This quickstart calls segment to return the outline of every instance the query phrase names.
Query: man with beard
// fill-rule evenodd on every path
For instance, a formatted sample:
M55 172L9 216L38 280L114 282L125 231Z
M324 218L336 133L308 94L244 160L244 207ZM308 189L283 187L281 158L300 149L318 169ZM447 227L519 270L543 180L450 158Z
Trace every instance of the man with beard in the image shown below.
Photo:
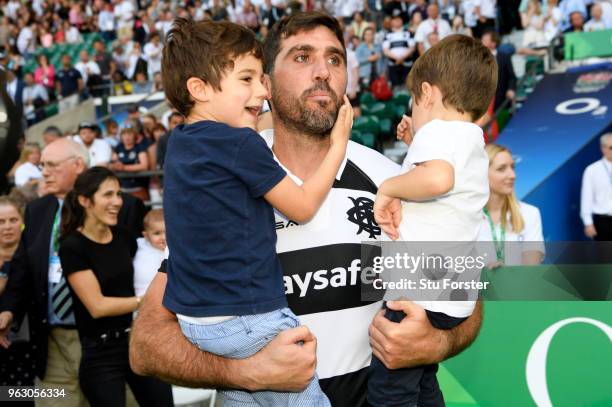
M334 406L366 406L367 372L372 352L391 369L438 362L458 353L474 340L480 324L480 308L464 323L448 331L437 330L430 325L423 309L410 302L389 304L395 309L404 311L408 316L398 325L382 317L381 302L361 301L361 242L384 239L381 229L374 221L372 209L378 187L385 179L398 173L399 168L374 150L349 142L345 160L341 166L332 189L320 210L310 222L301 225L276 213L277 251L283 267L285 288L289 306L300 318L302 326L281 333L257 354L242 360L226 359L201 351L182 336L176 317L161 305L166 282L164 264L150 286L133 329L130 350L131 367L139 374L151 374L171 382L195 387L236 388L251 390L300 391L310 382L316 366L321 387ZM329 149L329 135L335 121L347 83L346 58L342 34L337 22L326 14L312 12L295 14L279 22L270 33L264 46L265 71L270 75L274 129L261 132L276 158L295 181L309 179Z

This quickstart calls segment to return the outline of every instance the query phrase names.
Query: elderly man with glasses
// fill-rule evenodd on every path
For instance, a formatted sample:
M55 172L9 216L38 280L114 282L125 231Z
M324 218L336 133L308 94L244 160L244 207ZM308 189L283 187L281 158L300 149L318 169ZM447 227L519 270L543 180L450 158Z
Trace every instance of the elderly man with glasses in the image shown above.
M48 399L51 404L60 402L64 406L74 406L87 405L78 385L78 372L81 350L72 309L72 298L62 272L57 251L63 201L66 195L72 189L76 178L89 166L89 154L81 144L69 139L59 139L49 144L43 151L40 165L46 195L28 204L25 211L24 222L26 226L20 243L11 263L10 277L4 294L0 302L0 346L9 347L8 333L13 322L20 324L28 313L32 340L37 348L36 372L41 381L40 386L63 389L66 397L59 399ZM118 222L131 227L138 234L138 223L141 229L144 208L139 200L126 198Z

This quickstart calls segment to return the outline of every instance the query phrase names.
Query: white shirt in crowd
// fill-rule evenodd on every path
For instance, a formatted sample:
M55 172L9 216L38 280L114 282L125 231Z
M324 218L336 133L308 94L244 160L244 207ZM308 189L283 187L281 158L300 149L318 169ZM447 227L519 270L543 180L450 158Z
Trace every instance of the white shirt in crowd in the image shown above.
M25 162L16 169L14 182L17 187L21 187L28 183L29 181L42 179L42 174L39 168L35 165L30 162Z
M33 32L31 28L25 25L20 31L17 40L17 47L20 53L23 55L28 52L34 52L35 50L34 41L34 37Z
M90 75L100 75L101 71L98 64L94 61L90 60L87 63L80 60L74 65L75 69L79 71L83 79L83 83L86 84Z
M510 220L510 214L508 214L505 235L504 252L505 256L504 261L505 265L522 265L522 254L531 251L538 251L544 254L545 249L541 217L540 210L536 207L523 202L519 202L520 212L524 221L524 229L519 233L513 232ZM491 245L481 246L479 244L479 249L483 249L492 264L496 259L496 251L493 243L494 239L492 233L489 221L483 213L478 239L479 242L491 242ZM501 224L499 223L494 225L494 231L497 237L501 237Z
M156 45L152 42L148 42L144 47L143 51L147 61L148 65L148 72L149 78L153 77L154 73L161 72L162 52L163 47L161 43Z
M474 0L475 7L480 7L480 15L488 19L496 19L496 6L497 0Z
M99 14L98 20L98 24L100 28L101 31L114 31L115 29L115 17L113 13L113 12L106 10L102 10Z
M115 16L118 20L119 28L124 28L131 27L132 22L135 10L135 8L131 0L123 0L120 4L115 5L114 12Z
M585 169L582 180L581 201L581 209L580 211L582 220L585 226L593 225L592 214L605 215L612 215L612 162L602 159L591 164Z
M447 36L451 34L451 28L448 22L440 17L435 20L429 18L424 21L419 25L415 34L415 41L418 43L423 43L425 50L428 50L431 46L428 41L428 37L432 32L437 31L440 40Z
M16 20L17 20L17 12L21 7L22 6L20 1L16 0L10 0L6 5L6 10L7 14L11 19Z
M152 280L156 274L163 259L166 258L165 251L154 248L146 238L142 237L137 239L138 248L135 256L133 260L134 274L134 288L136 296L143 296Z
M66 42L70 44L74 44L78 43L82 41L82 37L79 31L75 26L71 26L69 30L66 33Z
M346 93L349 95L355 93L359 91L359 85L358 80L359 76L357 70L357 75L355 78L355 70L359 68L359 63L356 56L355 52L347 47L346 51L347 57L347 74L348 72L347 81L347 88Z
M597 31L604 30L607 28L603 20L603 19L596 20L592 19L591 19L587 22L586 22L583 28L585 32Z
M473 28L477 25L478 19L475 13L476 0L463 0L460 7L464 16L464 22L467 27Z
M484 147L483 130L473 123L458 121L445 121L436 119L426 124L418 130L410 146L402 167L402 172L412 171L417 164L433 160L443 160L452 165L455 174L454 187L444 195L423 202L402 201L402 221L400 227L400 240L410 242L477 242L483 211L489 196L488 169L489 162ZM420 305L431 311L441 312L456 317L465 317L470 315L474 307L474 301L444 301L422 302L418 301ZM469 250L466 245L458 250Z
M344 1L339 1L335 3L335 16L340 17L352 17L355 12L363 10L364 2L360 0L342 0Z
M403 29L398 31L392 31L386 34L382 46L384 50L388 50L394 58L402 58L406 56L411 48L415 46L415 41L412 37L409 31ZM404 61L404 66L408 66L412 65L412 61ZM389 65L393 65L396 63L389 60Z
M112 150L110 146L106 141L99 139L95 139L89 147L85 146L82 139L77 135L72 138L80 144L84 145L88 151L90 160L90 167L101 165L105 165L111 162L112 155Z

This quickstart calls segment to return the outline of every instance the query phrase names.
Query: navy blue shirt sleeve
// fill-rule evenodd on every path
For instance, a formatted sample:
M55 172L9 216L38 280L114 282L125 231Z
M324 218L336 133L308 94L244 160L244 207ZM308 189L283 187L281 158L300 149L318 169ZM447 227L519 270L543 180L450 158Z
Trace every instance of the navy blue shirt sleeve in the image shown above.
M243 143L238 150L235 160L233 169L236 176L244 182L251 196L257 198L264 195L281 181L287 174L274 159L272 152L265 142L259 135L252 131L246 133Z

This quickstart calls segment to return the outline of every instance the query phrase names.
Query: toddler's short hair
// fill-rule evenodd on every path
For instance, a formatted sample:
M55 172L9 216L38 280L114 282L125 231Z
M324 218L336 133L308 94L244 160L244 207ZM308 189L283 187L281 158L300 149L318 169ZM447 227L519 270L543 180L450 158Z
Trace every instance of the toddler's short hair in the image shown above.
M456 34L445 38L418 58L411 69L407 82L408 87L414 99L418 102L421 96L421 86L423 82L427 82L438 87L442 93L444 105L455 108L460 113L468 112L474 121L480 118L487 110L495 93L497 82L498 70L495 58L489 49L473 38L464 35Z
M262 59L262 45L257 39L254 32L243 26L228 22L218 22L207 20L196 22L192 20L183 18L177 18L167 36L162 58L162 78L164 90L168 100L182 115L187 116L194 104L186 86L187 80L192 77L200 78L208 83L216 90L221 91L220 83L222 78L227 71L233 69L234 59L240 56L250 54L258 59Z
M163 211L162 209L151 209L145 216L143 222L145 231L146 230L147 230L155 223L164 222Z

